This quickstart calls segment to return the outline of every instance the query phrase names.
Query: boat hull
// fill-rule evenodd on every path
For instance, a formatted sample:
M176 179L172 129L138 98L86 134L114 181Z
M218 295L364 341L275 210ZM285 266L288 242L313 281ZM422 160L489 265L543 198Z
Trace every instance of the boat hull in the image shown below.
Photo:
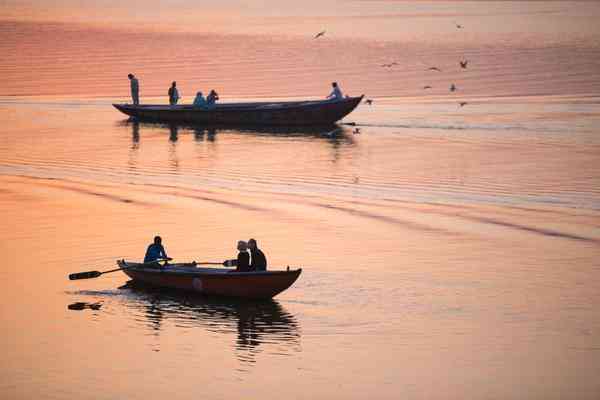
M288 288L295 282L301 273L301 269L286 271L237 272L229 270L212 268L198 268L191 266L184 267L179 264L170 265L163 268L150 268L134 263L129 263L122 260L116 262L132 280L153 286L195 292L205 295L260 299L272 298Z
M245 103L229 103L219 104L213 109L205 109L188 105L177 105L173 106L161 105L112 104L118 110L129 116L140 120L211 125L264 126L303 126L330 125L341 119L353 111L362 100L363 96L359 96L336 101L312 101Z

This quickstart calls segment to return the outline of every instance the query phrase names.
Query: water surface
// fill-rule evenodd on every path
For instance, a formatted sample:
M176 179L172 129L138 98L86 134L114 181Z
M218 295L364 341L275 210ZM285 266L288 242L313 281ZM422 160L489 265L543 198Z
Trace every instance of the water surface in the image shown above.
M156 30L91 25L84 12L78 24L25 18L1 21L4 78L0 108L0 250L6 260L0 275L0 322L2 326L0 398L112 399L281 398L532 399L598 399L600 320L596 309L600 301L600 157L597 30L589 22L598 12L596 3L534 2L465 3L355 2L337 18L327 2L319 16L292 7L269 15L241 14L248 27L229 25L210 32L205 29ZM143 102L165 103L167 83L177 78L187 102L197 89L217 88L227 102L235 99L321 97L334 78L351 94L366 93L375 102L361 105L338 126L326 128L240 129L130 122L110 105L128 99L127 72L141 76ZM94 280L67 281L68 273L115 268L115 259L139 259L155 234L161 234L169 255L181 261L218 261L234 256L236 240L257 237L273 268L303 267L303 275L290 289L268 302L230 301L131 287L123 274L113 273ZM297 27L319 27L332 22L325 41L316 41ZM101 303L100 309L70 310L74 302ZM379 14L381 38L373 37L372 19ZM349 27L363 13L365 33ZM466 56L472 61L465 71L456 62ZM378 65L395 60L401 64L389 70ZM440 74L425 71L430 64L441 66ZM411 27L390 29L400 19ZM265 33L290 25L290 32ZM453 27L455 19L465 25L464 31ZM453 81L460 91L447 91Z

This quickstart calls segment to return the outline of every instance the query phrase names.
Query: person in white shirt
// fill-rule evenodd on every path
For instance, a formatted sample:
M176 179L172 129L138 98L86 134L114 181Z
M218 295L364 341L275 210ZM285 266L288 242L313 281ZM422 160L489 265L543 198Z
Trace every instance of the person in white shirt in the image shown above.
M332 82L333 91L327 96L327 99L336 100L341 100L343 99L343 95L337 83L338 82Z

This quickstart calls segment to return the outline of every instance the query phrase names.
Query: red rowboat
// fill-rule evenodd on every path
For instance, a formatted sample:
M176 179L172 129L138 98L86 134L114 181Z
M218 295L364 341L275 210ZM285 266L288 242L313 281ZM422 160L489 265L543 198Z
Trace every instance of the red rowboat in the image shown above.
M236 272L232 270L221 268L204 268L198 267L194 264L169 264L164 267L150 267L146 264L130 262L121 259L116 263L132 280L154 286L191 291L207 295L249 298L260 299L271 298L288 288L294 283L301 273L302 269L275 271Z

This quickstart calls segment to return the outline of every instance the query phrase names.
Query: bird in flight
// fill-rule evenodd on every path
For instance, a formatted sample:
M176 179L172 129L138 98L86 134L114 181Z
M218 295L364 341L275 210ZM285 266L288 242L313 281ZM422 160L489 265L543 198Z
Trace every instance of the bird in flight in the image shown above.
M467 102L459 102L459 106L462 107L468 104Z
M454 22L456 26L457 29L462 29L463 27L462 25L457 23L458 22Z
M425 85L427 86L423 86L423 89L430 89L433 87L429 85Z
M324 134L324 136L331 137L337 136L335 135L342 130L339 127L331 131Z
M457 89L455 85L456 84L451 84L450 89L448 89L452 92L456 91Z
M463 60L465 61L459 61L460 66L464 69L466 69L467 68L468 60Z
M360 128L356 128L353 130L353 134L360 134Z
M320 37L325 35L326 31L324 30L318 33L314 36L314 39L316 39Z
M388 68L399 64L396 62L391 62L393 63L382 64L381 67L388 67Z
M371 105L372 105L373 100L371 99L366 99L365 102L366 104Z
M441 69L440 69L436 67L431 67L427 69L429 70L441 72Z

